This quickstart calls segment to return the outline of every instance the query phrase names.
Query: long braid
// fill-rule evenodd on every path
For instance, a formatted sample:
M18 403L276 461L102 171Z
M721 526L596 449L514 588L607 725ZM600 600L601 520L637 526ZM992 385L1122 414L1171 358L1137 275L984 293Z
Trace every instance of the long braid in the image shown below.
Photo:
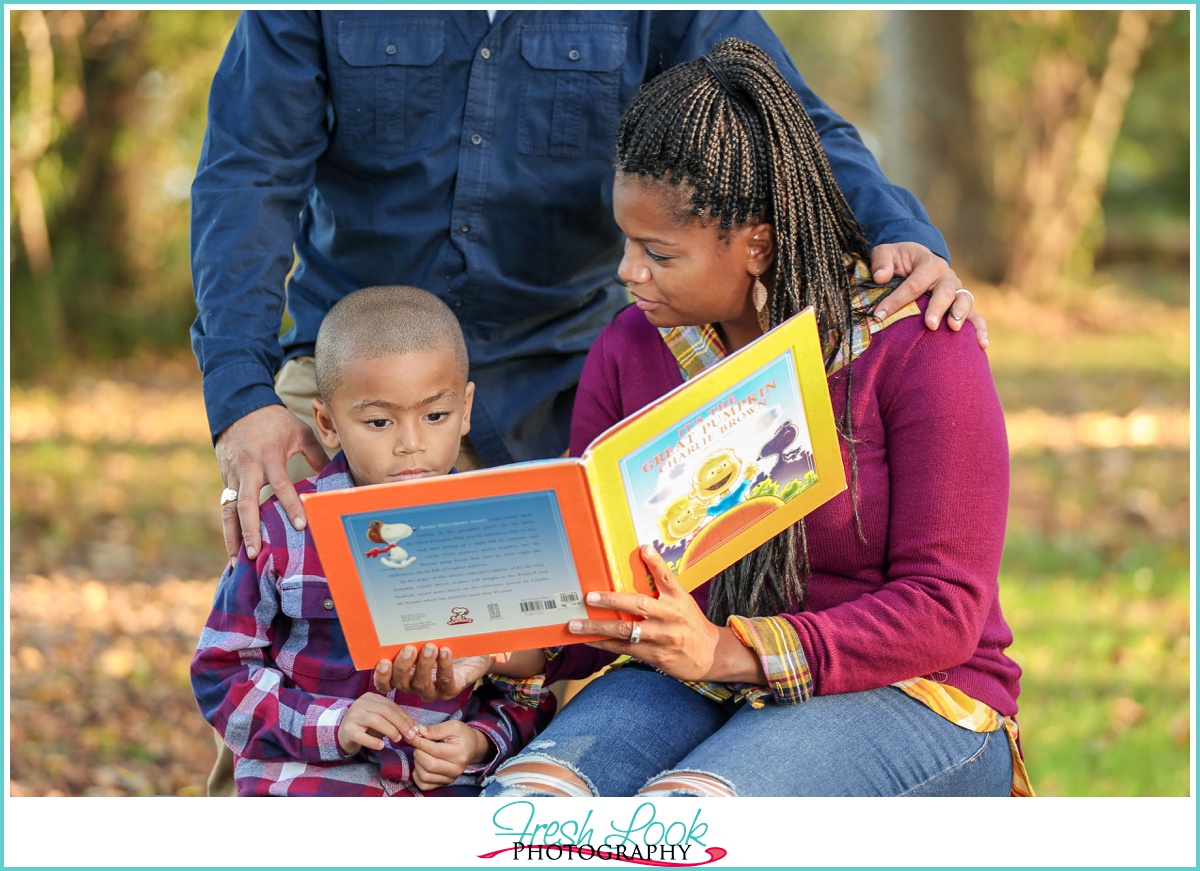
M852 306L851 273L845 258L864 259L869 255L869 243L835 180L814 125L793 90L764 51L751 44L731 37L717 44L706 57L673 67L642 87L623 116L617 134L616 167L621 173L645 175L689 186L692 214L715 217L723 230L755 219L772 223L776 240L775 281L769 304L769 322L772 327L813 305L820 332L830 346L825 361L827 371L838 355L849 362L854 321L867 315ZM809 571L806 534L802 520L716 576L710 586L708 617L721 625L730 614L762 616L800 608ZM847 401L837 426L850 447L851 491L857 522L857 466L850 401L851 367L847 361L844 380Z

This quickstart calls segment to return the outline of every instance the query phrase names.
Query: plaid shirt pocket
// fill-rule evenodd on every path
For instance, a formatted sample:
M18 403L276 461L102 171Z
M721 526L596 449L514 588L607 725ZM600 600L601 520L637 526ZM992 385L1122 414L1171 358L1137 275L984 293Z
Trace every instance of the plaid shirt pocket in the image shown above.
M280 606L290 625L277 636L278 649L274 652L277 665L299 687L315 694L355 698L361 694L362 679L351 659L328 584L324 579L308 576L281 579L279 586Z

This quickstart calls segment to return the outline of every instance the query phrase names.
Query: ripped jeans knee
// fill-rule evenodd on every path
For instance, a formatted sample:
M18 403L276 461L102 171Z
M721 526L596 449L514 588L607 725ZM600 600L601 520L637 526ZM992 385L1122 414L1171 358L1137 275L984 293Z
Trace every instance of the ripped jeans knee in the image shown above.
M672 771L667 771L653 778L638 791L637 795L645 797L732 797L737 795L732 783L717 775L702 771L681 769Z
M593 797L598 794L594 786L583 773L568 763L541 752L553 746L553 742L534 740L525 752L508 760L499 767L494 775L485 781L483 795L491 797L511 796L534 797Z

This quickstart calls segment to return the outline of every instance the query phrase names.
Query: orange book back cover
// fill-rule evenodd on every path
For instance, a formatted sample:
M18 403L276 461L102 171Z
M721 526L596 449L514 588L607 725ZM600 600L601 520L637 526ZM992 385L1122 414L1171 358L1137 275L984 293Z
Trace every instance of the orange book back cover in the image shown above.
M567 633L566 624L572 618L609 618L612 612L585 606L584 597L591 589L610 589L610 579L582 466L579 460L558 460L470 472L427 479L305 495L305 509L355 666L370 669L381 658L392 658L402 646L430 642L464 656L571 643L587 639Z

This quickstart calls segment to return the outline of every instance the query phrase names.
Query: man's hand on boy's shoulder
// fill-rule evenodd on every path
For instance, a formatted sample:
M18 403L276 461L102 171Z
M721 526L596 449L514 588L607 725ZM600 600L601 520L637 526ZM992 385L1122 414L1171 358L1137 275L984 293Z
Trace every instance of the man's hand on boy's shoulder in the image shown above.
M319 472L329 460L314 431L283 405L268 405L250 412L223 430L217 438L215 448L222 479L226 488L236 493L235 501L222 504L223 532L229 560L235 559L244 539L248 556L253 558L261 547L259 497L262 487L270 484L295 528L302 529L306 521L302 505L287 471L286 462L293 454L302 453L315 472Z
M450 648L438 648L432 644L424 644L420 652L411 644L401 649L392 662L381 660L374 670L374 681L377 692L386 693L395 690L429 701L455 699L465 690L473 688L476 682L487 674L493 664L493 657L485 655L455 659Z
M414 783L423 791L450 784L461 775L469 765L481 763L491 757L495 751L491 742L484 733L458 720L451 719L435 724L421 727L421 733L408 741L414 748Z
M380 750L385 747L384 736L396 744L403 739L411 742L418 737L418 724L399 706L385 696L367 693L354 701L346 711L337 730L338 744L345 755L352 755L363 747Z

